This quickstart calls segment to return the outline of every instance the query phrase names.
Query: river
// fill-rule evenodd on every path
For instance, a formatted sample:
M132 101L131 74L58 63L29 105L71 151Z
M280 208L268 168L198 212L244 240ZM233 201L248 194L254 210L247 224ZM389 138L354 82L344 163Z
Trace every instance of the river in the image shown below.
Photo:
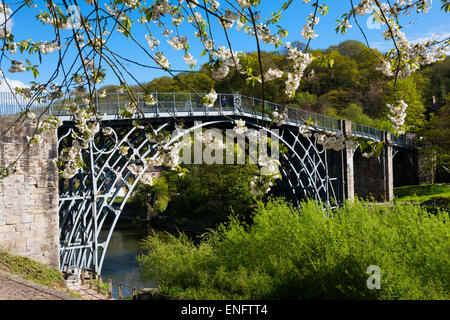
M142 281L140 278L140 270L136 260L136 256L141 253L142 240L146 238L149 234L151 229L143 225L138 225L127 222L119 222L116 226L111 238L106 254L102 270L102 278L105 282L109 279L112 279L113 285L113 297L118 298L118 283L122 283L124 296L130 296L132 286L138 289L156 287L157 285L156 281Z

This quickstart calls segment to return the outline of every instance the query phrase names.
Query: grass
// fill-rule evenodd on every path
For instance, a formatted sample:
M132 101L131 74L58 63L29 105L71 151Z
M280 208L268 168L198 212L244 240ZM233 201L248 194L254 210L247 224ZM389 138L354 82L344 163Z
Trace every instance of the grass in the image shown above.
M79 298L80 296L73 292L68 291L63 281L62 273L57 269L38 262L27 257L20 256L11 254L9 251L0 247L0 270L3 270L15 275L23 279L31 281L40 285L67 292L71 295Z
M435 200L439 198L450 199L450 184L428 184L426 185L419 185L407 186L399 187L394 189L394 194L397 200L404 201L410 201L410 200L422 203L422 202L426 202L431 200Z
M108 283L103 280L101 286L101 293L106 296L108 296ZM96 290L98 286L98 281L97 279L93 279L92 284L93 282L93 286Z

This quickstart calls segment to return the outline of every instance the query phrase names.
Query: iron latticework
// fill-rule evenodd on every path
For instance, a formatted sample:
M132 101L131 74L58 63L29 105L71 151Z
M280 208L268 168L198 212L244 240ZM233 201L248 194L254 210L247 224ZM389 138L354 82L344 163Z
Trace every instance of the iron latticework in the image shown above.
M100 272L111 236L124 206L147 168L146 159L158 157L159 149L146 138L146 132L131 125L131 120L127 122L121 121L110 121L110 135L104 135L102 130L82 153L86 167L71 179L61 179L60 184L60 256L61 266L75 266ZM329 206L336 197L335 187L338 177L330 177L327 156L328 151L316 143L315 138L305 138L299 134L297 127L281 126L276 131L259 126L256 122L247 121L247 126L264 130L278 140L287 148L287 152L282 153L280 171L282 178L279 183L279 187L288 199L298 206L301 200L307 198L314 199ZM203 127L233 127L234 119L223 118L196 123L172 137L165 144L166 148L180 140L181 137ZM62 129L59 148L70 146L72 142L71 135L74 129L67 127ZM153 132L171 131L175 128L173 121L164 121ZM137 175L127 169L130 164L140 165L142 169ZM127 152L123 152L123 146L128 148Z

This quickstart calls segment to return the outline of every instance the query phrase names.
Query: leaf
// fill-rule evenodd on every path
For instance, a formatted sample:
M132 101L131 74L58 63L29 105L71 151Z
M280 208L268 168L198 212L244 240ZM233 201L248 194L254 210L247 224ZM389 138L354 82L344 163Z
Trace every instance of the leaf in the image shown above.
M329 62L330 68L332 68L334 64L334 60L330 58L328 62Z
M35 68L33 68L31 69L33 74L34 78L38 78L37 77L39 74L38 70Z

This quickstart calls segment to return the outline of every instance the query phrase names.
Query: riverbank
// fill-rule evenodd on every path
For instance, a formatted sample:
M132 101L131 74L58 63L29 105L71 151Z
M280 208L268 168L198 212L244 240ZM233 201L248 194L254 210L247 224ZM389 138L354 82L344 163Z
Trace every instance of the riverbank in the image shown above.
M0 270L0 300L77 300L81 299L75 296L53 288L41 285L31 281L23 279L10 273Z
M39 263L29 258L11 254L6 250L0 248L0 300L72 300L82 298L79 295L67 289L64 283L62 273L58 270L49 266Z

